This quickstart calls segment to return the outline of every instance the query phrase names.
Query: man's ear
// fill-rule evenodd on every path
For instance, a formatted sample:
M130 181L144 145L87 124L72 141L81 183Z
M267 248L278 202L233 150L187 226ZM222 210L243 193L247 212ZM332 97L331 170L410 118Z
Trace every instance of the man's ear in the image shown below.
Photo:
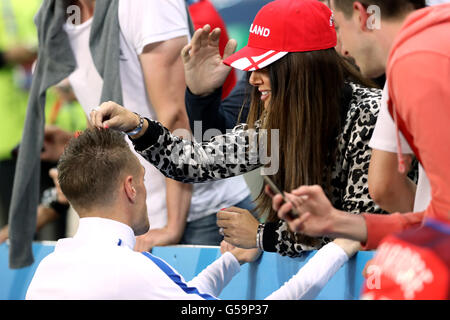
M134 202L136 197L136 190L133 186L133 176L129 175L131 176L127 176L123 183L124 190L126 195L129 200L129 201Z
M353 2L353 16L357 21L360 31L366 32L371 30L368 27L368 20L370 16L365 6L361 3L357 1Z

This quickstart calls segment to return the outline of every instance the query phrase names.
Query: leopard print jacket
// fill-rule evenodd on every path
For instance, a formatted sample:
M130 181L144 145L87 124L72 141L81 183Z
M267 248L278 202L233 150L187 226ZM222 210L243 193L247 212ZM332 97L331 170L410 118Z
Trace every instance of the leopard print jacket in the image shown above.
M226 178L246 173L264 166L259 156L260 152L255 145L255 141L261 140L261 122L256 122L254 130L248 130L247 124L241 124L224 134L213 137L209 142L199 143L174 136L158 122L149 119L149 128L142 138L133 141L136 150L163 173L167 177L186 183L195 183ZM332 188L331 201L336 208L356 214L363 212L381 213L382 211L369 196L368 185L368 173L371 151L368 145L373 132L377 117L381 98L381 90L368 88L349 82L352 90L352 96L347 111L346 118L342 133L338 136L337 159L333 168L331 184ZM267 223L263 237L264 247L273 247L272 251L292 257L299 256L305 250L317 249L331 240L323 237L318 245L310 246L297 242L288 229L287 223L280 221L269 227Z

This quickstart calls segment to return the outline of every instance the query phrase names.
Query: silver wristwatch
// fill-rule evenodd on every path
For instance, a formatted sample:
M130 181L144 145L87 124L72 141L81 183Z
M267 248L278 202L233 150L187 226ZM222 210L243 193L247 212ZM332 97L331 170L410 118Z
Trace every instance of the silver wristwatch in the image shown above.
M137 127L130 131L126 132L125 132L128 136L132 136L136 135L142 130L144 122L144 118L140 115L136 113L135 113L139 118L139 123Z

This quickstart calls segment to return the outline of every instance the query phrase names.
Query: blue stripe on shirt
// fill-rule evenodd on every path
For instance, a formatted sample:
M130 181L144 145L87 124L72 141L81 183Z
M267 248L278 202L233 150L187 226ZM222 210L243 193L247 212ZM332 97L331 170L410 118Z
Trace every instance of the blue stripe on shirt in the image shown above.
M206 300L216 300L218 299L208 294L202 294L194 287L188 287L187 284L182 281L180 275L176 274L168 264L161 259L147 252L142 252L142 254L151 260L177 285L187 294L196 294Z

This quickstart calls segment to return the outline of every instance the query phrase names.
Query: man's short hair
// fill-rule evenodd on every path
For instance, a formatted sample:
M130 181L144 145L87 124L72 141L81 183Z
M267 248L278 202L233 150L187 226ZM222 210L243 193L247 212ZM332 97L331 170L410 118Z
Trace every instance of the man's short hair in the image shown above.
M139 160L132 152L123 135L119 132L107 129L99 129L95 128L86 130L76 138L73 138L69 143L59 161L58 166L58 179L62 191L75 208L89 209L95 206L101 206L110 203L115 196L120 178L130 174L137 177L139 172L140 166Z
M393 0L389 1L383 0L362 0L357 2L359 2L367 8L372 5L375 5L379 7L383 18L387 18L387 19L400 17L407 12L412 10L408 8L419 9L424 8L426 5L425 0ZM354 0L334 0L335 8L343 12L346 18L351 17L353 12L353 3L357 1Z

